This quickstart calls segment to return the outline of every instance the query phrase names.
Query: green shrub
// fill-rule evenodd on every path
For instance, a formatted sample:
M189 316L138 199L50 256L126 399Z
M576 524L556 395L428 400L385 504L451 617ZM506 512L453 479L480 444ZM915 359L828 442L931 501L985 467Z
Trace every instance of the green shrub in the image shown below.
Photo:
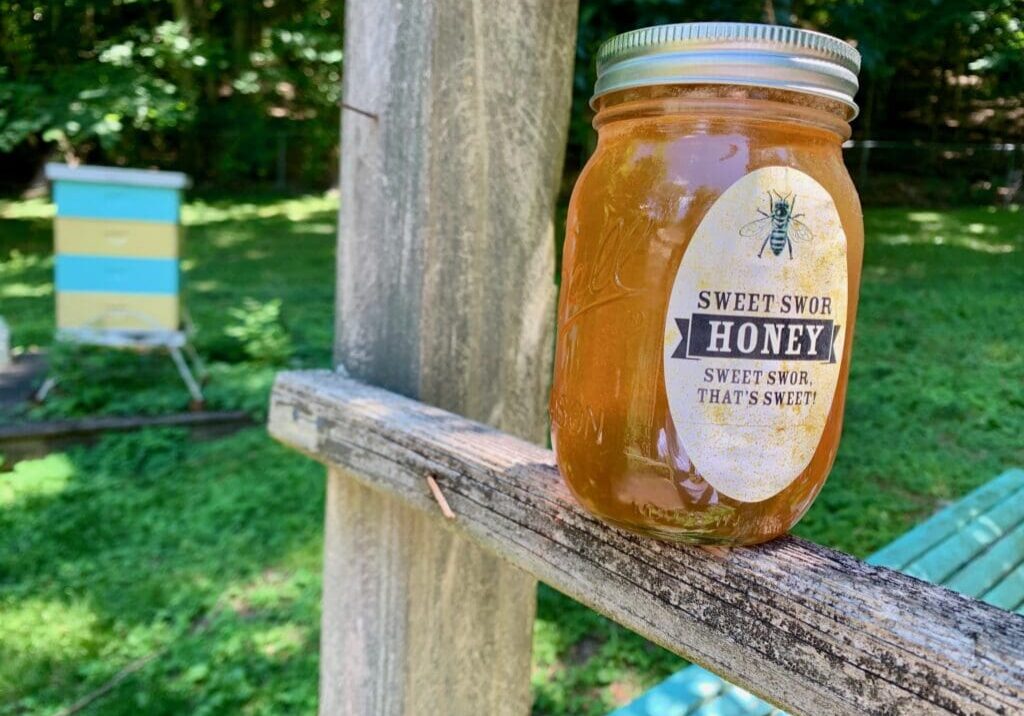
M230 309L229 315L234 322L225 328L224 333L240 343L246 356L258 363L273 365L282 365L292 356L294 349L291 339L281 320L281 300L277 299L261 302L252 298L246 298L241 307Z

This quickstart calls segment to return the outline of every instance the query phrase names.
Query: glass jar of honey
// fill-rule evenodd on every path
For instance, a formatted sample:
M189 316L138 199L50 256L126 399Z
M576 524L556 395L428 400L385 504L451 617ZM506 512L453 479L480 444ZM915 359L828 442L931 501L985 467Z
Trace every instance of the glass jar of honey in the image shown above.
M840 436L863 253L863 227L859 200L840 153L854 115L859 55L853 47L828 35L784 27L731 23L694 23L648 28L616 36L600 49L593 107L599 145L577 181L569 206L559 309L555 378L551 404L553 440L560 472L581 504L600 519L637 532L680 542L733 545L760 543L787 532L808 509L832 467Z

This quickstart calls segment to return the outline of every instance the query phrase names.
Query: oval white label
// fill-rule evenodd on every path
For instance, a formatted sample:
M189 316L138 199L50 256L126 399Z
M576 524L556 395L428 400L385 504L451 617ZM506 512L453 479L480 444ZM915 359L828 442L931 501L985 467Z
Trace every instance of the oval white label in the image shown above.
M816 451L833 402L845 340L848 290L847 243L834 202L824 187L808 175L792 168L773 166L752 171L727 189L708 211L686 249L674 281L667 311L664 358L665 387L674 425L695 470L720 493L743 502L760 502L780 492L802 473Z

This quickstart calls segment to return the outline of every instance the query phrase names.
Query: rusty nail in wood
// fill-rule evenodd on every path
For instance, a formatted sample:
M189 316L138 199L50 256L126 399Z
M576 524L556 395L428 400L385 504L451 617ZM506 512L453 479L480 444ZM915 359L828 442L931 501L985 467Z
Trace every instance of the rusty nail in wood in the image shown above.
M342 101L341 106L343 108L372 119L376 122L379 118L378 115L365 110L359 109Z
M438 504L445 518L449 520L454 520L455 516L435 479L433 475L429 474L425 477L429 487L435 500Z

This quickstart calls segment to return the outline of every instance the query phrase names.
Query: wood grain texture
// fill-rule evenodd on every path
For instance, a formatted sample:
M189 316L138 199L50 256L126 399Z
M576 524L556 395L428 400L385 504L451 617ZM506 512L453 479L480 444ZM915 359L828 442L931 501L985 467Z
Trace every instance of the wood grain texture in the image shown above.
M650 639L710 669L791 712L806 714L1024 714L1024 618L913 578L795 538L784 538L756 548L735 549L721 555L646 539L600 524L577 507L557 474L551 452L475 422L327 371L280 374L271 397L270 429L273 436L323 462L348 469L366 485L428 515L436 527L454 531ZM458 518L445 521L422 477L433 473Z
M389 0L360 0L347 3L340 226L336 355L352 376L478 419L539 443L546 439L546 395L552 369L555 297L553 217L568 128L576 18L575 0L526 0L504 3L458 0L406 3Z
M504 562L495 567L496 557L458 534L438 527L430 516L363 485L352 476L332 468L328 485L324 567L325 594L321 648L321 714L519 714L529 713L531 646L536 582L531 576Z
M551 371L555 305L553 213L567 135L576 21L576 0L523 0L512 3L457 0L351 0L347 3L335 357L347 373L538 441L546 439L546 402ZM367 489L341 470L329 471L321 673L321 714L352 716L489 715L525 716L530 710L530 654L536 580L457 533L447 531L391 495Z

